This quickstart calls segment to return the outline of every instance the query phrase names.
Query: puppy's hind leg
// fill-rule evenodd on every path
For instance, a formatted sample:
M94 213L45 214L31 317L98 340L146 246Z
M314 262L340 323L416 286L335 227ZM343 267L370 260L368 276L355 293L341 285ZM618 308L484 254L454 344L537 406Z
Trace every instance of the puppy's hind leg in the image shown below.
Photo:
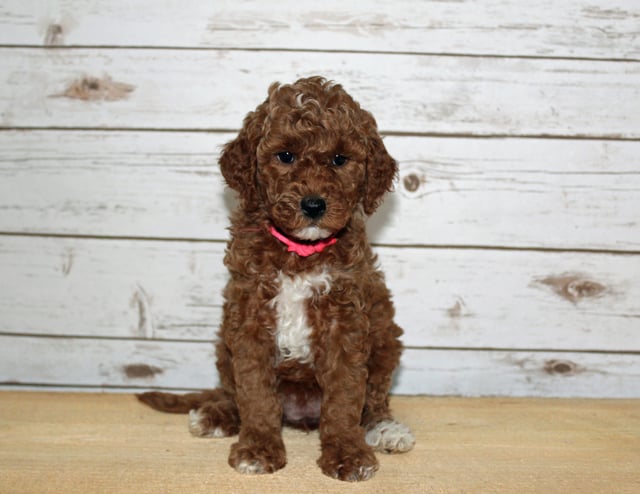
M148 392L136 395L139 401L157 410L172 413L189 413L189 428L192 435L199 437L224 437L234 435L238 433L240 422L237 407L233 397L222 389L217 389L182 395L160 392Z
M233 397L219 390L221 395L215 399L210 400L203 403L196 409L192 409L189 413L189 429L192 435L198 437L228 437L238 434L240 427L240 419L237 406Z

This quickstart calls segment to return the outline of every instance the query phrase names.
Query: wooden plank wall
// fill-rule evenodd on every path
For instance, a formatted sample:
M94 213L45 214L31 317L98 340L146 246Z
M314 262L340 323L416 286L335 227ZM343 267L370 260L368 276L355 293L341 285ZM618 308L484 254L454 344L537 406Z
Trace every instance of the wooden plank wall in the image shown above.
M396 190L370 223L370 232L394 295L407 349L393 390L397 393L611 397L639 397L640 389L640 4L635 0L487 1L292 1L244 1L4 0L0 8L0 385L6 388L104 389L127 390L143 388L190 389L215 385L212 342L221 313L221 290L226 278L221 262L232 195L224 189L216 163L219 146L233 136L245 114L263 100L269 83L320 73L343 84L377 118L390 152L402 163Z

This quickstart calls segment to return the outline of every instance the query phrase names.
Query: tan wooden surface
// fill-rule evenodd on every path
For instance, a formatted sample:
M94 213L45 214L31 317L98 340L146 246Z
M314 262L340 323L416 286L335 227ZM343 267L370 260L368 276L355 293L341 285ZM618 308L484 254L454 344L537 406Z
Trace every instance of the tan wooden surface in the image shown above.
M0 396L0 493L84 492L188 493L299 492L345 492L347 486L322 475L315 463L319 448L318 434L284 430L289 465L275 475L253 477L236 474L225 462L232 439L198 439L189 437L186 416L157 413L137 403L132 395L2 392ZM412 427L418 439L415 449L406 455L380 456L380 470L372 481L347 487L350 492L412 493L417 492L610 492L623 493L640 492L640 400L459 399L455 398L393 397L392 404L398 418Z

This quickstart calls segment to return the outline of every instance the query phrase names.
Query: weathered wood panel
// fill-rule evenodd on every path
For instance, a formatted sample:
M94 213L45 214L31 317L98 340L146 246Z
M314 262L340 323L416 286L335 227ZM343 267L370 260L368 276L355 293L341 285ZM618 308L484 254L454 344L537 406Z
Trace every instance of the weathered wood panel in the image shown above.
M233 192L226 191L217 163L220 145L233 138L233 134L170 132L98 132L76 131L16 132L0 132L0 211L0 232L52 233L82 235L207 239L226 239L229 214L233 203Z
M123 0L91 3L82 0L38 1L5 0L0 11L0 44L10 45L85 46L202 47L413 52L484 55L598 58L640 58L640 7L634 0L596 1L577 0L524 2L503 0L442 2L436 1L387 0L374 3L331 0L322 3L281 0L275 9L270 3L255 0L239 3L233 0L209 2L195 0L154 2L153 8Z
M36 385L67 384L78 386L100 386L113 387L134 385L144 387L156 385L183 388L201 388L212 387L218 384L215 362L215 347L209 342L170 342L108 339L104 340L67 338L25 337L0 335L0 384L29 383Z
M370 222L372 241L388 245L495 246L573 249L640 250L640 142L578 140L421 138L388 136L384 142L401 164L397 187ZM227 217L234 202L232 193L225 188L217 166L219 147L234 134L180 132L170 133L148 132L0 131L0 232L164 238L227 239Z
M379 247L377 251L395 300L398 321L405 329L404 343L410 346L523 349L639 351L640 303L640 255L625 255L405 248L401 249ZM0 287L0 326L5 333L48 334L102 337L213 340L220 318L221 292L227 276L221 264L225 244L211 243L77 239L70 238L0 237L0 280L12 280Z
M476 396L537 396L626 398L640 395L640 355L617 355L582 353L488 351L463 351L410 349L405 352L392 392L398 394L422 394ZM212 345L204 342L180 342L39 338L0 335L0 385L61 385L83 387L105 386L109 387L198 389L214 387L217 383Z
M401 161L399 181L396 194L392 194L376 216L372 217L371 230L379 241L395 244L468 245L578 249L637 250L640 245L640 151L638 142L536 139L454 139L394 138L388 137L389 148Z
M261 52L241 51L129 50L85 49L61 50L1 48L0 56L0 128L23 127L185 129L236 129L247 112L264 99L267 86L274 80L291 81L300 76L320 73L340 82L368 109L374 113L383 132L435 133L441 134L578 136L640 138L640 62L600 62L577 60L557 60L337 53Z
M404 352L394 391L399 394L421 394L475 396L536 396L540 397L637 398L640 394L640 354L578 353L562 352L466 351L409 349Z
M5 280L0 288L0 326L3 332L114 337L149 338L212 339L220 319L222 289L227 277L222 262L224 244L148 241L105 241L69 238L64 239L0 237L0 279Z
M233 135L247 112L264 99L268 84L318 72L340 82L377 117L391 152L403 163L397 189L369 225L394 296L408 347L394 392L479 395L590 396L640 396L640 285L640 231L637 212L640 206L640 5L632 0L543 2L390 2L314 5L284 0L277 9L261 2L160 2L152 9L129 2L7 1L0 8L0 235L0 365L0 380L7 385L128 389L145 387L196 388L214 385L212 338L220 317L222 286L226 277L221 261L231 194L224 192L215 161L218 145Z

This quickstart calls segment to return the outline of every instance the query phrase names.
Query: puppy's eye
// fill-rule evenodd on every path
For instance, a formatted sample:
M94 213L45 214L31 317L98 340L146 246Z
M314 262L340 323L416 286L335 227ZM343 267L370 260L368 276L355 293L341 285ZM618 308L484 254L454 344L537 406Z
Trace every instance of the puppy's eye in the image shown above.
M342 155L338 154L333 157L332 164L335 166L339 167L344 165L348 160L348 158Z
M287 151L283 151L276 154L277 159L282 163L287 164L292 164L295 160L295 155L292 153Z

